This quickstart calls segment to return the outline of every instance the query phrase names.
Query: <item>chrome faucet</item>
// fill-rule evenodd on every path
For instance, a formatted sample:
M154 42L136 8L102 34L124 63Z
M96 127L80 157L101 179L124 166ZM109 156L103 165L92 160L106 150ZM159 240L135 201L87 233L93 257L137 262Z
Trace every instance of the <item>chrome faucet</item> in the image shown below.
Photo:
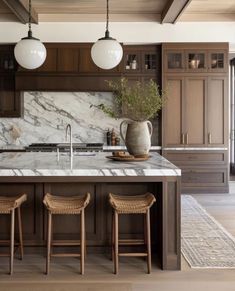
M70 156L72 159L73 155L73 149L72 134L72 129L70 124L69 123L66 127L66 136L65 137L67 142L68 138L68 131L70 131Z

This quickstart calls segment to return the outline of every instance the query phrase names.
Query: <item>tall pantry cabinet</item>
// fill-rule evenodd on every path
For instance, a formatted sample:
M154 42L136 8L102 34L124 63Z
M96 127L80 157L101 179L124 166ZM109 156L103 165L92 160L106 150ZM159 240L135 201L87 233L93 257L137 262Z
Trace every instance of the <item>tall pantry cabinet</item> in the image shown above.
M167 97L165 105L163 109L162 130L163 134L162 145L164 156L182 169L182 193L219 192L228 192L228 78L228 43L201 43L179 44L167 43L162 45L163 65L163 72L162 76L163 84L163 88L167 93Z

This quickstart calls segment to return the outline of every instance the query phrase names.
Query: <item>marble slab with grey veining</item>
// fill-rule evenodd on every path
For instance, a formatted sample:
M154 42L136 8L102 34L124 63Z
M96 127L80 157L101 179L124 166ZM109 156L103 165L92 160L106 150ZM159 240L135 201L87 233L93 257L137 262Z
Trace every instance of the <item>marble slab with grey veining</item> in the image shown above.
M167 160L156 152L151 153L151 157L147 161L137 162L123 162L113 161L106 158L107 154L102 152L96 153L79 153L74 155L72 165L68 154L60 154L59 162L56 153L20 152L22 153L0 153L0 176L181 176L181 170Z
M121 120L114 119L109 117L96 107L100 104L104 104L110 107L114 106L112 92L24 92L24 113L22 118L0 118L0 147L9 146L26 146L32 143L60 143L65 142L65 127L70 123L72 127L73 135L73 141L79 143L106 143L106 131L113 128L119 137L119 127ZM152 137L152 144L157 146L159 137L158 130L158 121L154 119L153 123L154 131Z

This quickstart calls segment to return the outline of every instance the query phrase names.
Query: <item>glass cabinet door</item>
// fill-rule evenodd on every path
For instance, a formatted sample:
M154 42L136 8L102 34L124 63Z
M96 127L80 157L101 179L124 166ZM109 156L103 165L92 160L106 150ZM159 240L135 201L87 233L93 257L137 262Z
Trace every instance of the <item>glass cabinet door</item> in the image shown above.
M0 59L0 71L13 71L15 69L15 65L14 54L9 52L5 52L1 54Z
M187 51L186 54L186 67L187 71L196 71L200 72L208 70L207 69L207 53L203 51Z
M210 51L209 54L209 70L212 72L222 72L226 71L227 67L226 53L222 51L213 51L215 52Z
M149 72L154 71L157 69L157 55L154 53L145 53L143 57L144 59L143 69L145 72Z
M139 72L141 68L141 63L140 65L141 60L140 56L140 52L129 52L125 54L124 59L124 70L127 72L131 72L136 73L134 72Z
M183 52L179 51L167 51L165 54L165 70L167 71L176 72L181 71L184 69L184 65Z

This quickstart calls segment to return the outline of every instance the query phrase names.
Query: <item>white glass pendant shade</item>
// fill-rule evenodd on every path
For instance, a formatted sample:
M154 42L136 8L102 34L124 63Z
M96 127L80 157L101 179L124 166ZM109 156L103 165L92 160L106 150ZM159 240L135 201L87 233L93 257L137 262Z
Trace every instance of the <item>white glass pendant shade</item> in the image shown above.
M121 45L114 39L108 38L104 38L99 40L92 46L91 53L91 55L92 59L97 66L103 69L111 69L117 66L120 62L122 58L123 54L123 50Z
M33 38L24 38L26 39L21 39L16 45L14 50L14 54L18 64L24 68L29 69L35 69L41 66L44 62L46 58L46 49L44 45L40 41L40 40Z

